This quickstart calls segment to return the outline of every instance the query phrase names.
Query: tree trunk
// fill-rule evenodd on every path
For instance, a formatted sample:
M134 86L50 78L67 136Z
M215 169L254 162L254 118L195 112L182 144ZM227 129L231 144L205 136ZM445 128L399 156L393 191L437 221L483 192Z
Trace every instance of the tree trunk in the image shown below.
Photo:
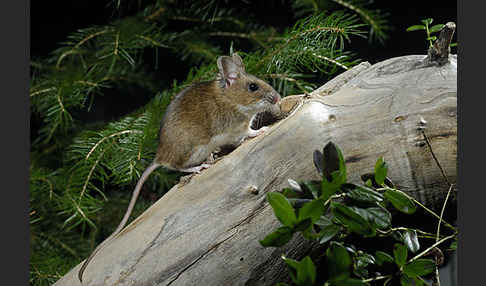
M280 190L288 186L287 179L304 180L320 178L313 164L313 151L324 147L327 142L333 141L344 153L349 181L360 183L362 174L372 172L377 159L383 155L389 169L388 176L398 188L410 194L427 205L434 207L442 203L449 185L456 182L457 130L456 116L457 98L457 58L450 55L448 63L440 66L426 61L426 56L416 55L390 59L371 66L365 62L347 71L308 95L286 97L282 104L282 112L292 111L284 119L276 123L263 135L249 140L184 185L177 185L127 227L93 259L84 274L84 285L271 285L287 279L287 270L280 256L284 252L290 257L297 257L314 247L298 235L283 248L263 248L258 241L280 226L265 198L267 192ZM77 278L79 264L54 285L81 285Z

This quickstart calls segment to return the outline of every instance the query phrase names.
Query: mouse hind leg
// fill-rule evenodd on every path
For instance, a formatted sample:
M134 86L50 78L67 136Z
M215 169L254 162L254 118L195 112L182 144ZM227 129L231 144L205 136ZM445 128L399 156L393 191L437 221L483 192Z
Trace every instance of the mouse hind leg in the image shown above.
M185 163L184 165L179 171L191 173L200 173L200 171L206 168L210 167L210 164L204 163L203 162L210 157L211 153L211 152L207 145L199 145L193 149L193 153Z

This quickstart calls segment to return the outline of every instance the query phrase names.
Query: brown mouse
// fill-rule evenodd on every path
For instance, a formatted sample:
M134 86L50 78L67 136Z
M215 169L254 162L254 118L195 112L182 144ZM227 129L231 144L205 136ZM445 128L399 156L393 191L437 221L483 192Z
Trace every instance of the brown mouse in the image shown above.
M115 231L94 250L81 267L78 273L78 277L81 282L84 271L94 255L124 227L132 211L143 184L150 174L156 169L161 166L174 170L191 173L199 173L203 168L208 168L209 164L203 163L215 150L224 145L239 145L245 138L254 137L264 132L269 127L263 127L258 130L254 130L249 127L257 114L266 111L276 112L279 108L277 104L281 97L270 85L254 76L246 73L242 58L235 53L231 56L222 56L217 59L217 64L219 72L217 78L212 81L195 83L177 94L168 106L161 123L161 128L159 134L159 144L154 161L145 170L137 183L125 215Z

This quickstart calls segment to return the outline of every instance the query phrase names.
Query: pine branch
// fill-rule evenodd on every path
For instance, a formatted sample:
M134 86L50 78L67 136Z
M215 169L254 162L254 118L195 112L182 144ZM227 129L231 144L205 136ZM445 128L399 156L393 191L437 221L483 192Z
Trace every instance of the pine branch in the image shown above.
M377 40L383 44L388 37L387 33L390 29L387 19L388 13L384 13L379 10L366 9L366 2L362 0L331 0L334 2L355 12L362 17L365 22L370 25L369 37L369 41L371 41L376 37Z
M360 16L364 22L370 26L369 35L369 41L376 39L383 44L388 37L388 32L390 28L387 18L389 14L381 11L377 9L369 8L369 1L361 0L298 0L293 2L292 6L295 12L296 16L301 17L309 15L316 14L326 11L331 10L331 11L335 10L333 3L350 10Z

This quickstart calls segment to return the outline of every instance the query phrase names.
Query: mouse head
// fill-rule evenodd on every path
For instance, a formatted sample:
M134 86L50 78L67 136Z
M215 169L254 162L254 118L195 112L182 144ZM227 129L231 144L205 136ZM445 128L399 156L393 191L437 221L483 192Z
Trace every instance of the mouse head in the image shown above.
M255 114L271 108L280 101L280 96L270 85L254 76L246 73L243 62L240 56L235 53L231 57L227 56L222 56L218 58L217 63L219 71L218 78L219 84L223 91L224 96L227 97L241 109Z

